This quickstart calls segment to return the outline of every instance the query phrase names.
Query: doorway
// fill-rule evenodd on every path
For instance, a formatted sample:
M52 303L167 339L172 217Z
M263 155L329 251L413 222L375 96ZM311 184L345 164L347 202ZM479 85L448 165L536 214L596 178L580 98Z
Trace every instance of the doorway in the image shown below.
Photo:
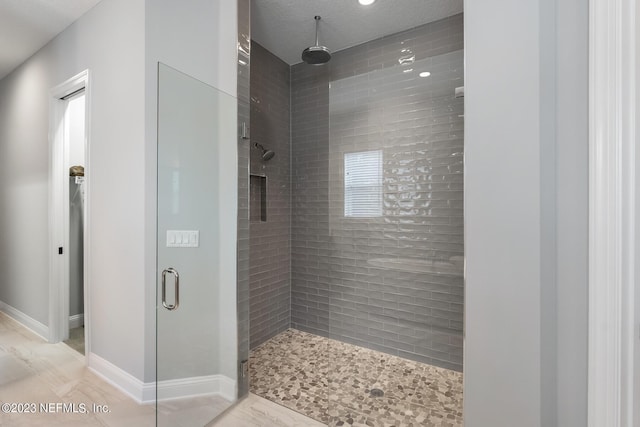
M87 327L88 319L87 266L87 213L86 209L88 196L87 167L87 152L88 70L57 86L51 92L51 131L52 143L51 162L50 225L52 262L50 310L50 342L62 341L80 353L85 354L88 340Z
M67 283L69 295L68 306L68 328L65 328L64 342L77 351L84 355L84 273L83 269L84 225L84 198L86 191L84 179L85 159L84 151L85 105L85 89L83 88L64 98L66 105L64 119L64 128L65 167L69 172L68 185L64 187L67 195L63 200L68 200L68 214L64 220L68 227L68 254L67 261L69 273Z

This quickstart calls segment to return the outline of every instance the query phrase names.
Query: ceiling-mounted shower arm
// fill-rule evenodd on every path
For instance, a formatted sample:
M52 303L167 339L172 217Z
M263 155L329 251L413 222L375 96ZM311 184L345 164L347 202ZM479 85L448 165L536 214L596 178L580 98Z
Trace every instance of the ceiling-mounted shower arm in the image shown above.
M320 16L316 15L314 17L316 25L315 32L315 46L317 47L319 46L319 42L318 29L319 21L321 18Z
M316 34L315 45L307 48L302 52L301 58L305 63L313 65L320 65L325 63L329 61L331 57L331 53L327 47L319 45L319 21L321 17L317 15L314 17L316 24Z

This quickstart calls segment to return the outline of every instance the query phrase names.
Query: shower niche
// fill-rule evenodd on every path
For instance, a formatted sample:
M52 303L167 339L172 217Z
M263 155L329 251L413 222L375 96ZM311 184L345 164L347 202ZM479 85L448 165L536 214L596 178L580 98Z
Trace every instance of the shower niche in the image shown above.
M266 175L250 174L250 220L252 223L263 222L267 222L267 179Z

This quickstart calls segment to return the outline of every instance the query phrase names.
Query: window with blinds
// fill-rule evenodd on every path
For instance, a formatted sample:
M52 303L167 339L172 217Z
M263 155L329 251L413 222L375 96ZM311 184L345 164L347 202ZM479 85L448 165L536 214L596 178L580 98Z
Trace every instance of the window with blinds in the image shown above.
M382 150L370 151L350 153L345 153L344 158L344 213L345 217L377 217L382 216Z

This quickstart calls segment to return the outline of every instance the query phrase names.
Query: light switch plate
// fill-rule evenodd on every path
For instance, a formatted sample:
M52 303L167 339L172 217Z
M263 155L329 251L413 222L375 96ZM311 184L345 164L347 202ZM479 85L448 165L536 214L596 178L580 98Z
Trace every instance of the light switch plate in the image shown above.
M199 247L199 230L167 230L166 235L166 247L179 247L183 248L188 247Z

